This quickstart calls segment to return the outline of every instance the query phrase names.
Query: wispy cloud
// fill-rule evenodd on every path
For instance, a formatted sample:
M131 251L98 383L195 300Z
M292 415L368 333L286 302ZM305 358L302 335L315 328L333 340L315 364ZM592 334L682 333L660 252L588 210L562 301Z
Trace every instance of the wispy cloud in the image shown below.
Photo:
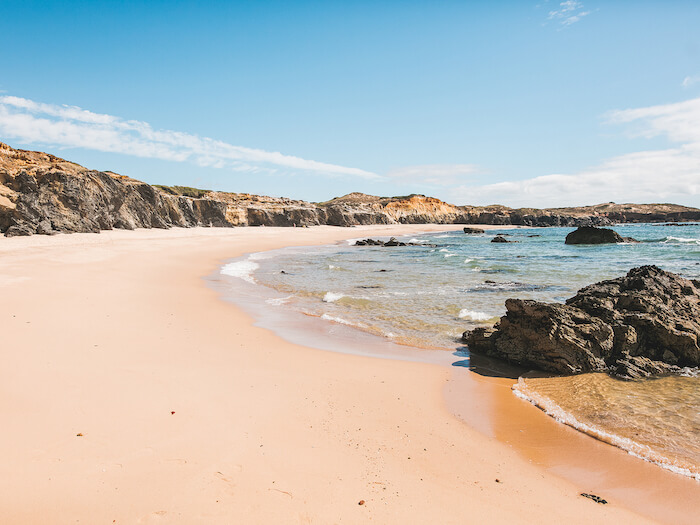
M549 11L548 16L548 20L553 20L558 22L563 27L567 27L579 21L584 17L592 13L589 11L585 11L582 3L575 0L567 0L560 3L557 9Z
M678 202L700 207L700 97L679 103L615 111L607 115L608 122L633 126L633 135L649 138L663 136L676 145L672 148L631 153L611 158L599 165L575 174L553 174L520 181L510 181L481 186L462 185L454 190L455 200L465 203L485 204L498 202L512 206L559 206L592 204L610 201L646 203L655 202Z
M430 186L445 186L457 184L463 181L464 177L469 177L483 172L477 165L471 164L433 164L431 165L417 165L398 168L388 171L387 176L397 182L406 183L418 183Z
M686 76L683 80L681 84L682 88L687 88L695 84L700 83L700 74L692 76Z
M319 162L279 153L233 145L222 141L178 131L153 129L148 123L134 120L126 120L116 116L96 113L78 107L43 103L12 96L0 96L0 136L27 144L49 145L64 148L79 148L179 162L190 162L203 167L226 168L237 171L274 173L279 171L308 172L373 179L380 178L376 174L360 169Z

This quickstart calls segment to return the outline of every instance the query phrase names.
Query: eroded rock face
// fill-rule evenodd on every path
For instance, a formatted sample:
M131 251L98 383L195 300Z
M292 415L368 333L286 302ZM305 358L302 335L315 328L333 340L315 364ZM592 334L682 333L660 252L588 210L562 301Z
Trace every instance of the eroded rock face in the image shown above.
M450 224L484 224L544 226L610 225L613 214L619 220L700 220L700 210L676 205L617 205L610 203L593 207L537 210L528 208L513 209L498 205L488 206L455 206L434 198L421 195L382 197L353 193L322 203L316 203L238 193L217 192L178 187L157 187L111 172L94 171L47 153L14 149L0 142L0 233L11 235L52 234L58 232L95 232L106 229L159 228L201 226L307 226L324 224L343 227L370 224L418 224L427 223Z
M507 313L494 328L479 328L464 333L463 338L472 351L547 371L565 374L599 371L605 371L617 376L631 378L677 373L684 367L700 367L700 282L688 280L654 266L644 266L633 269L624 277L594 284L582 289L564 304L544 303L528 300L510 299L506 301Z

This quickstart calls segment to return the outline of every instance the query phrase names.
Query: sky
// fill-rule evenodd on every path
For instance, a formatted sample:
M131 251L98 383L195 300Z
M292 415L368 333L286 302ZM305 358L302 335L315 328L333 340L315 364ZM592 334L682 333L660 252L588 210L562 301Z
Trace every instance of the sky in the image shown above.
M287 197L320 202L355 191L384 196L422 193L456 204L538 207L589 205L605 202L670 202L700 207L700 1L409 1L159 1L0 1L0 140L18 148L46 151L96 170L110 170L150 183Z

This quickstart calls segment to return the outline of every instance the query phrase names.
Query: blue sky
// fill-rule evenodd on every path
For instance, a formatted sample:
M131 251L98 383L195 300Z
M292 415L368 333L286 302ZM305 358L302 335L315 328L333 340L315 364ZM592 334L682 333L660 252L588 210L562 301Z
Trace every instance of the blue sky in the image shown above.
M429 194L457 204L500 203L513 206L583 205L604 202L675 202L700 207L700 5L696 2L539 1L531 2L372 1L338 2L59 2L1 2L0 140L20 148L46 150L94 169L115 171L151 183L184 185L323 201L355 190L378 195Z

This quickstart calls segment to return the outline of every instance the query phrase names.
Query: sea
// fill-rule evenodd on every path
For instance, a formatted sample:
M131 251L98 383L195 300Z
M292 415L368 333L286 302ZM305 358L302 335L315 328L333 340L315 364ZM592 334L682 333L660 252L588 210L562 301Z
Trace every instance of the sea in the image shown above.
M625 224L612 227L624 237L631 237L641 242L601 245L565 245L565 237L574 228L512 228L465 235L460 225L447 226L445 232L398 238L414 245L399 247L353 246L356 239L322 247L297 247L247 255L226 264L221 270L222 277L245 284L259 311L269 316L291 312L364 337L384 338L411 359L418 349L443 351L448 355L469 355L460 338L464 330L495 323L505 312L505 299L518 298L561 303L588 284L625 275L632 267L653 264L687 278L700 279L700 224ZM666 469L700 481L700 374L691 368L685 375L632 381L614 379L603 373L556 377L524 372L513 384L513 394L532 403L557 420ZM491 243L496 233L513 242ZM284 322L277 325L283 333Z

